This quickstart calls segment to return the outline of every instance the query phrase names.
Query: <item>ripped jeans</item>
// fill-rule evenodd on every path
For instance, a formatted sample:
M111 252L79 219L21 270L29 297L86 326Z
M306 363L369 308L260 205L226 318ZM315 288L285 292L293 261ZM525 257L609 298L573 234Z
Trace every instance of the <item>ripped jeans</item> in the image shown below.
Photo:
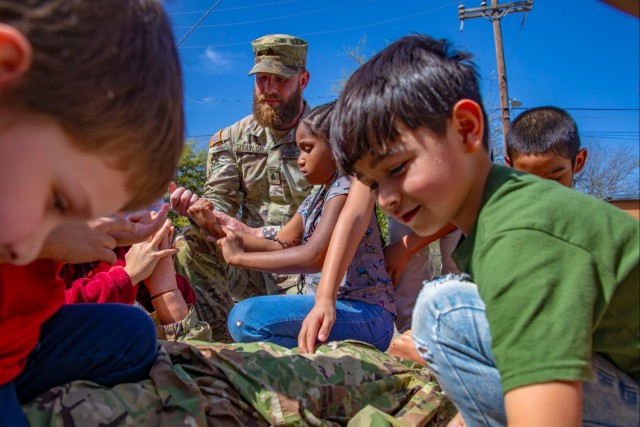
M449 275L432 282L426 283L417 301L414 311L412 328L414 341L419 352L434 372L442 388L460 412L467 426L499 426L507 424L506 415L500 377L491 350L491 337L484 304L479 295L476 285L469 281L469 275ZM625 373L597 354L592 354L593 381L583 383L583 426L639 426L639 385Z

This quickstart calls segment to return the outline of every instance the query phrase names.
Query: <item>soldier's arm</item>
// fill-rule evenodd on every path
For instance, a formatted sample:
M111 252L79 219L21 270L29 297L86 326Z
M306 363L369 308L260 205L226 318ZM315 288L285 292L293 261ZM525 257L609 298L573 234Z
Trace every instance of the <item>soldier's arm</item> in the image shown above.
M203 193L203 197L209 200L214 204L215 208L233 217L235 217L239 210L242 202L243 196L240 185L240 174L234 154L230 150L229 132L223 130L212 137L208 154L207 163L207 180L204 186Z

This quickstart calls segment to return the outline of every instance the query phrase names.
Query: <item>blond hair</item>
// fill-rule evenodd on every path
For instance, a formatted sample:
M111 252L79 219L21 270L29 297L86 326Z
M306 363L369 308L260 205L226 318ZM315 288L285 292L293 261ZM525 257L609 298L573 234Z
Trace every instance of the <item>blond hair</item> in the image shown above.
M34 52L31 68L13 84L0 89L0 103L16 111L43 115L51 118L67 132L76 146L86 152L102 156L115 168L128 174L128 185L132 198L124 210L147 206L165 192L168 183L174 175L183 144L184 121L181 71L171 29L161 2L154 0L0 0L0 22L16 28L27 38Z

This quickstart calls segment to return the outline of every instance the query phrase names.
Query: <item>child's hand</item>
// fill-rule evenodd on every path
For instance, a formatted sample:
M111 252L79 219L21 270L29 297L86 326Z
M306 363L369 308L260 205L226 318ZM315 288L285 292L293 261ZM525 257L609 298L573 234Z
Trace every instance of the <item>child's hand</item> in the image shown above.
M384 247L384 254L388 273L395 287L397 285L398 281L402 271L403 271L410 257L410 253L406 248L401 239L398 242Z
M133 227L130 223L110 217L103 217L87 222L71 222L59 225L49 233L40 254L40 258L48 258L61 262L77 264L87 262L102 261L113 265L116 261L116 254L112 251L116 246L116 240L112 237L112 233L119 230L127 230Z
M188 210L188 214L198 225L201 228L216 239L219 239L226 236L225 235L217 221L216 217L213 212L214 206L208 199L198 199Z
M328 338L336 317L336 313L335 300L330 298L329 299L316 297L315 305L303 321L301 329L298 336L298 352L301 354L309 354L314 352L315 348L316 339L321 342L325 342Z
M188 210L195 202L199 200L199 196L191 191L183 187L178 187L173 181L169 185L168 190L171 194L170 195L171 208L175 211L182 216L188 216Z
M258 229L252 228L246 225L242 222L220 211L214 210L213 209L213 213L216 219L218 224L222 227L226 227L234 232L244 234L250 234L256 236L258 235ZM257 237L263 237L261 235Z
M142 242L160 230L164 223L169 211L169 204L164 204L158 212L151 213L145 210L137 211L130 214L121 220L131 224L131 230L119 231L110 234L117 240L117 246L127 246Z
M148 241L135 244L131 247L125 256L125 270L129 275L134 285L149 277L154 270L161 259L178 253L178 249L171 248L167 242L169 237L170 230L172 229L171 222L167 220L159 231Z
M241 236L228 229L223 227L222 231L228 236L220 239L215 243L222 249L223 255L226 262L231 265L236 265L236 257L240 254L245 253L244 246L244 242Z

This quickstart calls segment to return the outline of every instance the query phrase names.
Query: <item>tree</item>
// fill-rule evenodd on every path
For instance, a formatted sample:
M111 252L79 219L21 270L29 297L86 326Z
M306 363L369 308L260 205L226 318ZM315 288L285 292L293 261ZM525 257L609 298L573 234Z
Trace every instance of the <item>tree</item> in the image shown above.
M178 167L174 181L180 187L184 187L201 196L206 180L206 170L207 150L204 148L198 148L195 141L186 141ZM189 224L187 219L176 214L175 212L171 211L169 216L176 228L180 228Z
M346 48L344 55L351 59L357 66L356 68L364 64L371 55L366 53L366 35L363 35L355 46ZM375 204L375 212L378 222L382 239L383 239L383 244L389 244L388 225L388 219L386 214ZM332 91L335 95L339 95L343 89L354 70L343 70L341 79L335 82L333 86Z
M604 200L617 193L634 193L638 191L638 169L640 165L640 154L630 152L629 148L619 145L614 147L609 144L605 145L600 141L593 139L589 139L583 144L588 150L588 156L583 171L576 176L576 189Z
M355 62L358 67L364 64L367 60L369 56L366 52L366 35L363 35L359 41L357 42L355 46L346 48L344 55ZM333 94L338 95L341 93L347 81L354 70L343 70L341 79L333 83L332 92Z

